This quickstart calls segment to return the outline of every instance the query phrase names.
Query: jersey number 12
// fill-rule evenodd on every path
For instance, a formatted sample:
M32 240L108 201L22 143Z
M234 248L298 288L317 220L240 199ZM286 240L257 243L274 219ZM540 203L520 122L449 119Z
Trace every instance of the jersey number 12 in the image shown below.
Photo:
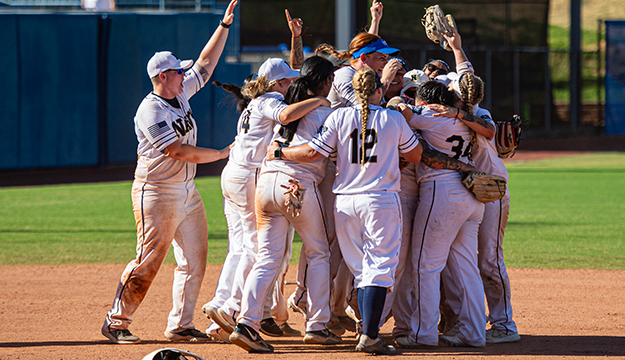
M367 129L365 132L365 138L366 140L364 146L365 155L364 160L365 163L377 163L377 156L375 155L366 156L367 150L371 150L377 142L377 134L375 129ZM351 164L357 164L361 163L362 157L362 153L359 152L362 146L359 146L359 141L360 135L359 129L354 129L350 135L351 141Z

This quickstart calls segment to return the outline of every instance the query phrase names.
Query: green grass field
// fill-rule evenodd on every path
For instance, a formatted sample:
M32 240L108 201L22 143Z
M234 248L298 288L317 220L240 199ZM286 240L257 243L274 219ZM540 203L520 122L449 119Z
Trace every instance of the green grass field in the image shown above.
M625 153L596 153L592 155L509 164L512 206L504 244L507 265L512 268L579 268L625 270ZM130 194L131 182L8 188L0 188L0 200L3 205L0 213L0 265L125 264L134 257L135 231ZM227 229L221 206L222 202L219 178L197 178L197 186L205 202L209 226L209 264L221 264L227 249ZM301 241L296 238L292 263L297 262ZM173 264L171 251L166 261Z

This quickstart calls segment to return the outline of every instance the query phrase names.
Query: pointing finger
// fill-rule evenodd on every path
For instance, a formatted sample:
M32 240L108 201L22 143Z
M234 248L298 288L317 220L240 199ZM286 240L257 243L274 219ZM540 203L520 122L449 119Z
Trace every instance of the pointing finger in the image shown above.
M291 22L292 20L291 16L288 10L289 9L285 9L285 11L286 17L288 22Z

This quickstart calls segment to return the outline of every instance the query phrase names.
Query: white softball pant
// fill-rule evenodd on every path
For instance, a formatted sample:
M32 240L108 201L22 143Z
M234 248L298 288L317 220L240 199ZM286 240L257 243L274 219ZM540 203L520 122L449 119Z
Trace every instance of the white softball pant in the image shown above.
M388 296L385 305L385 311L382 315L383 322L388 315L387 304L391 305L394 321L393 336L396 338L402 336L408 336L410 329L410 320L415 307L414 304L414 287L412 279L412 266L410 262L412 258L412 234L415 214L418 202L418 196L407 195L400 192L399 194L402 212L402 240L399 255L399 259L396 274L396 285Z
M398 192L386 191L379 192L369 192L353 195L337 195L335 206L335 220L338 225L336 231L341 251L347 265L353 274L355 279L354 286L359 289L368 286L376 286L390 288L394 285L395 270L397 266L401 242L402 220Z
M289 185L290 176L281 172L270 172L261 175L257 184L256 201L256 209L258 236L258 252L255 263L246 281L238 321L259 331L262 318L264 300L275 280L280 275L279 270L288 251L287 234L290 223L301 237L305 246L306 260L308 264L307 273L309 287L307 292L309 308L306 331L325 330L325 325L330 319L330 272L329 261L330 253L323 213L323 204L317 186L314 182L300 180L301 185L306 189L300 216L294 218L286 211L284 189L280 185Z
M510 195L508 191L503 198L497 201L485 204L484 216L478 232L478 264L483 283L489 311L488 319L494 329L518 332L516 325L512 318L513 313L511 303L510 282L504 261L503 243L510 207Z
M353 286L353 276L345 264L340 249L336 236L334 214L335 195L332 191L333 186L336 176L336 165L331 161L329 161L327 170L323 179L318 185L326 211L324 212L328 233L328 239L331 251L330 264L331 280L331 308L333 315L340 316L346 316L347 297ZM307 267L305 251L302 251L299 259L297 279L297 286L292 296L293 302L298 306L302 308L308 308L306 296L307 286L306 281Z
M421 182L419 199L413 231L413 241L412 256L414 283L416 294L416 309L412 316L410 337L420 344L434 346L438 346L438 329L440 293L440 276L446 265L461 289L462 308L458 318L462 325L458 337L467 344L480 347L485 345L485 313L483 288L477 265L477 238L478 228L483 216L484 205L475 198L458 180Z
M253 201L251 203L251 212L249 195L253 200L256 179L256 169L248 170L237 166L230 162L223 169L221 177L221 185L223 197L223 208L228 228L228 252L224 262L213 298L210 302L211 307L220 307L231 297L238 265L244 252L244 238L255 236L255 218ZM238 204L236 200L243 201Z
M225 260L220 277L211 306L221 307L226 314L232 316L239 312L243 289L246 279L254 264L257 250L257 238L255 208L255 197L257 176L259 169L242 167L229 162L222 172L221 185L224 198L224 212L227 221L229 233L229 251ZM273 301L270 293L266 300L268 310L265 313L265 317L270 317ZM280 312L280 317L289 316L285 309ZM278 304L285 301L283 297L277 300Z
M240 227L241 239L228 239L241 244L234 247L240 248L239 259L236 264L231 263L227 257L226 261L234 274L230 287L230 295L221 307L229 316L240 310L240 302L245 281L254 263L257 250L257 237L255 207L255 198L257 169L241 167L233 163L229 162L222 173L222 190L224 197L227 220L230 228L230 219L233 227L240 221ZM224 288L229 285L224 284Z
M105 325L112 329L127 329L132 320L132 316L144 298L161 265L164 260L171 245L173 245L176 264L172 291L173 307L168 317L167 332L176 332L195 327L193 323L194 311L206 267L207 251L207 222L205 210L201 197L192 181L181 185L158 185L134 181L132 189L132 199L137 231L137 257L127 265L121 277L112 306L106 316Z

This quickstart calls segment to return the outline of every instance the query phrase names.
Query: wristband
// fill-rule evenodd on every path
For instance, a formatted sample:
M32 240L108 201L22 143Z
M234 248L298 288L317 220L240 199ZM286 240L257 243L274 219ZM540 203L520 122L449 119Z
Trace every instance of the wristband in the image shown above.
M279 147L274 150L274 157L277 159L281 159L282 155L282 147Z
M222 26L222 27L227 29L228 28L232 25L230 24L228 24L224 23L220 18L219 23L219 25Z

